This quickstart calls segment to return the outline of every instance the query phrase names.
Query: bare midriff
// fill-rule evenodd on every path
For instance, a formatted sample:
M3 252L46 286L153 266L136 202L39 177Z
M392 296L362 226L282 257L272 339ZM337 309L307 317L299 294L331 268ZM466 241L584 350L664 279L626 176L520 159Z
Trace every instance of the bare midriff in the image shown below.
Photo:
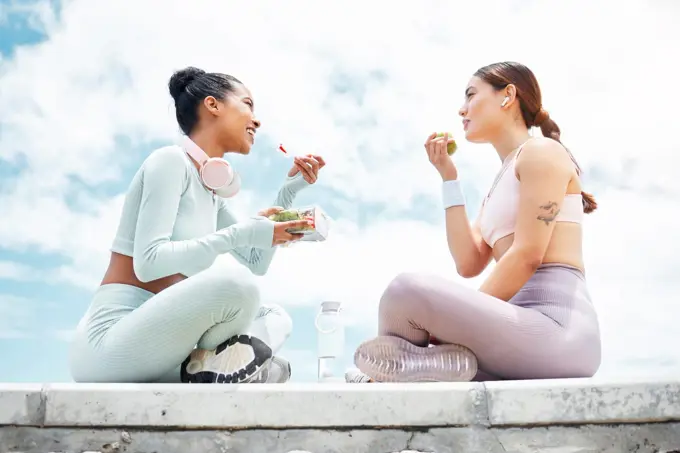
M156 294L177 283L187 278L187 277L181 274L176 274L148 282L141 282L136 276L134 270L132 257L126 256L112 251L109 265L102 281L100 285L113 284L121 284L134 286Z

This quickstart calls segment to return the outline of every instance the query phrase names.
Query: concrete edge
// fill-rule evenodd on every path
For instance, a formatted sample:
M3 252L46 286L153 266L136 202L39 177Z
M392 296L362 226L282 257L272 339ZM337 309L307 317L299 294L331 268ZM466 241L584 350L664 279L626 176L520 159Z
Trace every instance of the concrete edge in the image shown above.
M484 386L489 407L490 425L494 427L508 427L562 425L627 424L659 423L680 421L680 378L675 379L641 380L620 379L604 381L600 379L572 379L521 381L487 382Z
M161 384L132 385L126 384L103 385L75 384L0 384L0 398L5 390L11 405L23 400L23 407L12 411L0 412L0 425L50 427L71 426L94 427L143 427L197 429L296 429L305 428L358 429L400 427L420 428L456 426L513 427L551 425L632 424L680 421L680 378L671 380L649 381L578 379L529 381L507 381L451 384L444 383L422 384L298 384L270 385L264 384L222 387ZM231 406L245 411L254 398L264 398L283 412L277 419L252 410L247 415L229 416L219 408ZM318 406L312 415L306 415L295 406L298 401L306 401L307 407ZM181 415L182 411L204 412L195 423L191 417ZM150 402L144 407L139 409L139 398L127 398L135 394ZM212 411L204 411L207 405L215 406Z
M27 401L27 407L34 407L33 411L35 415L33 419L37 426L44 426L46 420L47 404L48 397L47 390L43 384L42 386L39 395L38 401L33 403L37 403L37 405L29 405L30 401Z
M53 384L49 386L45 427L149 427L168 429L328 429L337 430L383 428L406 428L425 429L433 426L462 427L477 425L488 425L487 405L483 384L471 383L429 383L405 385L395 384L256 384L219 386L207 385L198 386L165 384L151 385Z
M47 396L44 385L29 383L0 383L0 426L7 425L32 426L43 426L46 418Z

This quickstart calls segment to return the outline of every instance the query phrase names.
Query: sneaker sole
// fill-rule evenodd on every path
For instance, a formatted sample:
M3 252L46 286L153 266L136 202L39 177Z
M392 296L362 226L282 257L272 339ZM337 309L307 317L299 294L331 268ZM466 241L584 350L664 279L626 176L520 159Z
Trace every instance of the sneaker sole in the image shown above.
M214 351L210 350L196 349L183 361L181 369L181 381L187 383L242 383L247 382L258 375L268 365L272 358L272 349L258 338L247 335L236 335L221 343ZM193 367L202 369L194 373L188 371ZM253 357L245 366L241 366L249 357Z
M274 356L269 363L268 367L262 369L260 373L249 382L256 383L274 383L279 384L288 382L292 375L292 370L290 362L280 357ZM271 377L276 375L276 379Z
M367 375L360 371L361 370L355 369L357 370L349 370L345 372L345 383L375 383L375 380L371 378Z
M419 347L401 338L393 336L381 336L363 343L357 348L354 357L355 364L360 371L378 382L466 382L472 380L477 372L477 358L471 350L461 345L448 344L432 347Z
M285 383L289 381L292 375L292 368L290 362L274 357L272 359L270 367L277 366L280 370L279 377L274 383Z

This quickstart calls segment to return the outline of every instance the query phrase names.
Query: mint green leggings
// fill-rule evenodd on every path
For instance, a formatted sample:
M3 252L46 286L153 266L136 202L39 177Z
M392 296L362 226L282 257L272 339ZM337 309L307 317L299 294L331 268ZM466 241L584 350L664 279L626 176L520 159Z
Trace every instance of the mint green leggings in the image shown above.
M75 382L136 383L159 382L180 382L180 365L196 346L205 349L215 349L218 345L234 335L246 333L257 337L269 345L275 354L292 332L292 320L281 307L274 305L261 305L258 288L250 271L213 266L168 288L157 295L131 285L111 284L100 286L96 291L89 308L79 323L70 349L70 371Z

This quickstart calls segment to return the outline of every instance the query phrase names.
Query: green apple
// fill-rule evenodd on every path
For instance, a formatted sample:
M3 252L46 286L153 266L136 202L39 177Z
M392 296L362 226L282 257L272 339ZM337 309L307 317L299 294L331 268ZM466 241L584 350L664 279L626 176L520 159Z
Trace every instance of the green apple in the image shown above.
M448 143L447 148L447 152L449 156L453 155L457 149L457 145L454 139L451 143ZM438 134L437 132L437 137L442 137L446 134L443 132L439 132ZM452 133L449 133L449 139L452 139L453 135Z

